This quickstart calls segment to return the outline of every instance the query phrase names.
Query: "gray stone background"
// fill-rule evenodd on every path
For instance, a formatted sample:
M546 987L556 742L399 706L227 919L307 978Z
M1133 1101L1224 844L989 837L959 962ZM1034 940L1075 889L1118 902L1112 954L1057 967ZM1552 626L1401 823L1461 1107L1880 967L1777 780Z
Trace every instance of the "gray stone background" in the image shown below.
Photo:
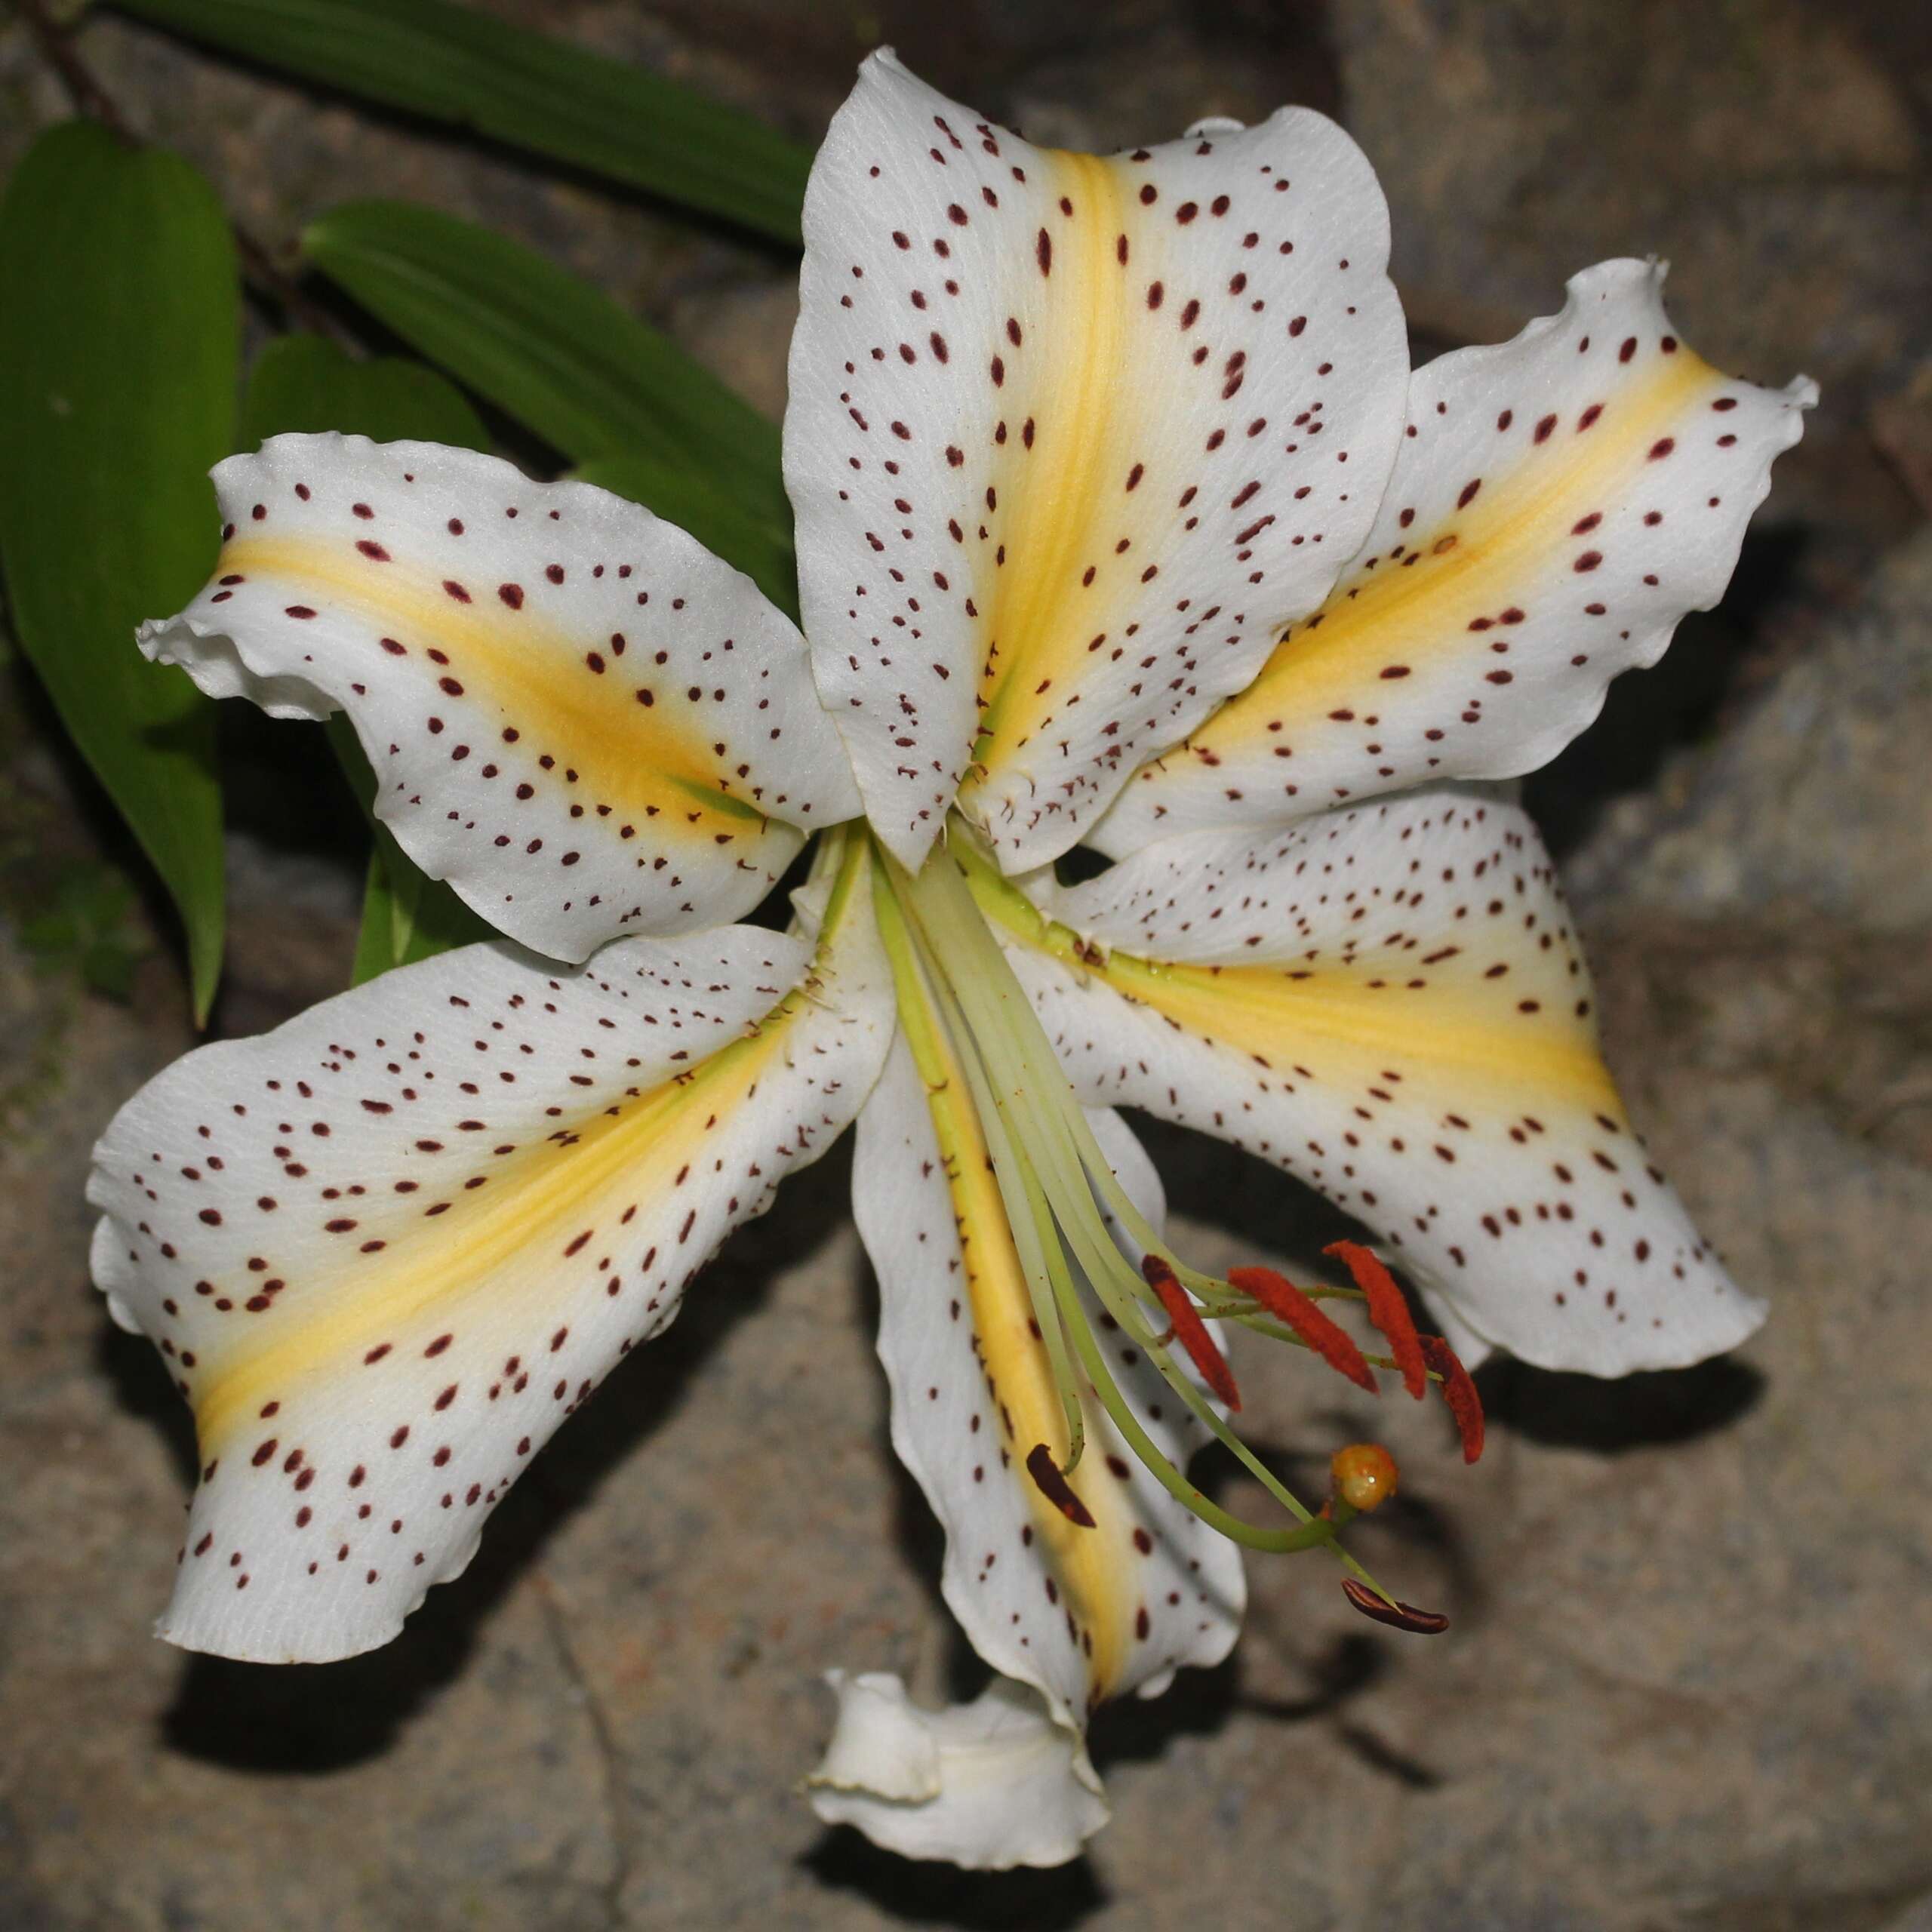
M1389 1927L1391 1932L1902 1932L1932 1926L1932 1663L1926 1425L1932 1358L1921 1274L1932 1238L1932 14L1916 0L1362 0L811 5L811 0L494 0L502 10L686 78L814 140L866 46L888 38L937 82L1048 140L1101 147L1298 99L1340 114L1382 171L1418 355L1505 334L1555 305L1566 273L1612 253L1668 255L1679 324L1713 361L1762 381L1815 375L1826 398L1758 521L1724 607L1687 623L1664 668L1623 683L1597 728L1528 788L1564 863L1603 984L1611 1057L1666 1162L1772 1321L1737 1359L1614 1386L1507 1367L1485 1371L1492 1447L1465 1475L1435 1414L1383 1405L1408 1481L1370 1560L1456 1624L1438 1642L1387 1637L1352 1615L1318 1564L1256 1565L1252 1626L1235 1660L1098 1727L1117 1820L1077 1866L998 1878L904 1866L820 1826L790 1790L824 1737L823 1666L897 1668L936 1694L958 1669L923 1508L888 1460L868 1283L835 1156L727 1247L675 1328L568 1426L499 1514L481 1560L380 1654L330 1667L269 1672L184 1656L152 1642L192 1448L158 1364L107 1324L85 1280L85 1153L112 1105L190 1041L166 924L114 899L118 838L17 663L0 681L0 1927L53 1928L1074 1927ZM103 15L81 43L134 122L207 168L239 217L276 247L338 198L401 192L500 223L608 286L776 412L793 297L788 261L628 199L200 54ZM347 813L314 748L235 718L232 952L220 1030L257 1030L342 983L357 900ZM1306 1261L1331 1224L1271 1173L1157 1135L1187 1239L1212 1257ZM1370 1420L1349 1396L1249 1358L1256 1436L1303 1472ZM0 165L65 105L0 17ZM86 939L134 969L129 1001L90 992L76 964Z

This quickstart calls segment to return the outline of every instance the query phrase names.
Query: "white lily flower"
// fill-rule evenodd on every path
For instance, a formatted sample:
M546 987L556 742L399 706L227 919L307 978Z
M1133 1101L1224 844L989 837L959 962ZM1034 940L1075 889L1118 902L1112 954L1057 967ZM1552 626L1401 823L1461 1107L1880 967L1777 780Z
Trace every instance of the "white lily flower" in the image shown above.
M1106 1814L1082 1737L1092 1707L1226 1654L1244 1601L1238 1549L1325 1547L1392 1476L1358 1455L1313 1517L1232 1436L1236 1392L1206 1320L1300 1341L1372 1383L1355 1344L1276 1275L1189 1269L1164 1241L1158 1181L1112 1106L1137 1106L1272 1158L1361 1219L1460 1346L1605 1375L1689 1362L1736 1344L1758 1323L1642 1149L1600 1056L1587 977L1546 854L1518 808L1463 783L1530 771L1588 724L1617 672L1655 660L1684 611L1714 602L1813 389L1769 392L1719 375L1672 332L1655 265L1611 261L1576 276L1561 313L1410 374L1380 189L1349 138L1303 109L1108 158L1040 150L934 92L878 54L834 122L813 175L784 448L798 529L804 637L739 574L641 508L454 449L289 435L215 472L227 525L215 580L143 648L281 717L349 714L395 837L506 937L389 974L258 1038L195 1051L128 1103L96 1152L94 1273L117 1317L153 1339L194 1407L203 1461L164 1637L263 1661L337 1658L388 1641L432 1584L458 1574L509 1484L624 1352L664 1328L705 1259L856 1119L855 1216L879 1277L894 1441L945 1525L946 1600L1000 1681L974 1706L923 1713L891 1678L835 1676L841 1715L813 1801L906 1853L989 1866L1069 1857ZM1455 1358L1412 1330L1373 1256L1345 1254L1406 1383L1441 1379L1473 1452L1480 1426ZM1279 1527L1239 1521L1192 1490L1186 1460L1211 1432L1231 1441L1288 1512ZM736 924L823 832L789 934ZM1118 862L1084 884L1058 884L1051 863L1083 839ZM1354 1573L1371 1614L1429 1626Z

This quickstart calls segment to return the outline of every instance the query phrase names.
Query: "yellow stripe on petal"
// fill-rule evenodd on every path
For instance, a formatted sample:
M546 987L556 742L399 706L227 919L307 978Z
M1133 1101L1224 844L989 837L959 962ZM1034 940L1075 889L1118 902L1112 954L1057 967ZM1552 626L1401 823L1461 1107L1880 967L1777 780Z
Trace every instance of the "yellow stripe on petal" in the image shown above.
M613 936L696 931L738 917L768 892L811 831L854 816L860 804L795 628L743 576L642 508L580 483L535 484L498 459L435 446L332 435L285 435L220 466L214 477L226 528L215 577L183 614L143 627L142 646L217 696L245 695L281 717L348 713L377 777L376 809L411 857L506 934L554 957L581 960Z
M998 1468L983 1467L985 1479L1019 1485L1026 1497L1034 1535L1085 1658L1090 1701L1099 1701L1116 1687L1134 1637L1134 1620L1142 1600L1141 1562L1131 1540L1138 1523L1124 1484L1095 1450L1069 1480L1094 1521L1092 1527L1076 1524L1044 1495L1025 1469L1027 1455L1042 1443L1062 1470L1072 1458L1066 1417L1034 1317L1032 1305L966 1073L929 1003L900 975L900 1022L921 1079L951 1200L977 1356L999 1418L1001 1441L985 1445L985 1457L999 1457ZM1103 1411L1089 1393L1082 1395L1088 1437L1104 1439Z
M1660 267L1616 260L1574 277L1566 307L1505 345L1457 352L1416 371L1410 383L1407 429L1373 531L1321 610L1287 629L1254 682L1128 785L1094 841L1117 856L1159 836L1228 826L1277 824L1345 801L1434 779L1512 777L1543 763L1594 718L1611 678L1660 657L1682 615L1718 601L1776 456L1795 441L1815 390L1801 380L1777 392L1724 377L1682 345L1662 306Z
M860 1109L890 1043L890 989L878 957L865 857L833 838L789 934L732 926L691 940L620 940L574 971L505 946L474 946L385 975L260 1037L206 1047L171 1067L122 1109L97 1147L88 1198L100 1211L93 1268L118 1317L150 1337L195 1413L203 1461L164 1636L187 1646L266 1662L340 1657L388 1640L429 1586L460 1571L490 1513L540 1447L629 1351L669 1323L697 1272L731 1228L761 1212L783 1176L823 1153Z
M578 1235L672 1196L682 1178L703 1171L704 1137L722 1117L748 1102L796 1008L788 1002L751 1038L724 1048L697 1070L617 1103L493 1168L485 1191L432 1201L421 1210L426 1222L388 1243L380 1259L366 1263L300 1330L257 1349L238 1336L235 1347L211 1351L194 1401L197 1426L205 1454L219 1455L269 1392L349 1371L353 1362L434 1318L457 1318L467 1301L503 1292L506 1269L567 1258ZM427 1220L446 1209L449 1219Z
M1088 672L1091 632L1078 607L1092 586L1082 576L1121 539L1115 492L1136 460L1133 441L1120 433L1134 421L1118 405L1128 290L1115 245L1121 229L1121 184L1115 169L1094 156L1057 151L1041 155L1048 192L1058 193L1063 212L1057 244L1047 229L1052 295L1033 314L1024 389L1013 398L1020 430L996 439L989 488L1003 506L1007 528L1024 534L1010 563L997 567L985 625L980 730L972 759L983 771L1005 765L1062 712ZM960 797L970 810L977 783L969 776Z
M1382 971L1179 966L1116 952L1093 969L1103 980L1201 1038L1236 1048L1263 1064L1285 1069L1333 1051L1361 1065L1423 1060L1447 1088L1499 1086L1555 1096L1621 1116L1623 1110L1592 1028L1582 1022L1510 996L1486 997L1477 987L1447 986L1424 973L1407 980Z
M1044 861L1075 841L1138 764L1175 740L1259 668L1281 619L1315 609L1370 527L1400 431L1407 343L1386 266L1387 215L1368 166L1342 131L1306 110L1284 110L1252 131L1223 128L1105 158L1038 149L937 94L881 55L870 60L821 149L807 197L800 324L793 339L786 443L788 485L797 513L801 601L817 675L881 840L915 873L955 795L1010 869Z
M241 537L223 546L215 573L220 580L271 580L294 598L307 594L327 598L378 632L388 656L422 655L434 666L431 680L451 697L474 695L543 755L565 760L578 775L587 801L681 838L756 841L767 818L705 738L703 686L670 689L651 665L651 620L642 611L619 657L608 635L586 644L526 608L525 587L431 578L395 561L374 561L335 545ZM613 687L626 688L635 709L627 712L610 702Z
M257 1343L245 1327L209 1347L192 1397L205 1458L218 1457L271 1393L353 1374L357 1364L382 1358L401 1337L419 1337L429 1326L454 1323L583 1253L594 1241L608 1244L642 1214L660 1217L682 1195L691 1203L676 1237L655 1245L641 1268L668 1282L702 1260L705 1250L688 1251L703 1193L717 1183L713 1147L752 1107L774 1069L786 1067L817 1007L808 981L787 993L741 1038L717 1048L687 1072L608 1098L584 1114L554 1107L559 1121L539 1139L505 1153L485 1121L457 1123L457 1132L491 1143L491 1159L469 1175L420 1189L434 1197L411 1208L411 1223L386 1237L298 1327ZM852 841L825 917L828 947L846 920L866 863L859 841ZM743 1190L728 1182L736 1208ZM774 1163L790 1152L774 1145Z
M1736 1344L1762 1314L1730 1281L1644 1149L1599 1052L1589 977L1548 856L1519 808L1452 786L1305 819L1276 832L1199 832L1157 841L1078 887L1040 885L1044 912L983 865L971 878L976 897L1013 942L1009 955L1078 1094L1090 1104L1134 1105L1217 1135L1278 1164L1364 1222L1413 1276L1481 1337L1539 1365L1607 1374L1683 1364Z
M1236 743L1260 742L1346 703L1373 703L1374 683L1392 683L1427 669L1432 655L1468 653L1471 624L1485 620L1504 641L1512 626L1501 621L1527 579L1572 537L1577 558L1588 558L1592 548L1575 526L1632 488L1666 430L1699 398L1713 396L1724 379L1700 358L1681 348L1674 355L1651 358L1645 379L1619 391L1612 400L1554 423L1550 458L1542 458L1534 432L1515 463L1469 481L1481 486L1470 504L1365 561L1312 617L1289 629L1250 689L1225 706L1189 742L1195 755L1211 759Z
M1177 962L1097 943L1042 914L1012 886L983 869L971 875L976 897L1004 932L1159 1014L1172 1027L1285 1078L1378 1078L1378 1069L1400 1068L1390 1078L1443 1092L1506 1091L1528 1102L1539 1097L1624 1119L1623 1104L1601 1056L1588 983L1564 928L1551 928L1552 950L1500 946L1470 950L1445 936L1433 944L1402 933L1358 957L1323 961L1324 948L1284 961L1253 964Z

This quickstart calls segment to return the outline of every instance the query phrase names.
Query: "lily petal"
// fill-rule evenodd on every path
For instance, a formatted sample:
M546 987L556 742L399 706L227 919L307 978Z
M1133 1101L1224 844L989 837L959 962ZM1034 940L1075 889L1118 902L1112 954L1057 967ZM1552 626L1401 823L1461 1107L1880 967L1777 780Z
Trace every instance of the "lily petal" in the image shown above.
M1236 823L1274 825L1334 804L1432 780L1513 777L1542 766L1596 716L1613 677L1660 659L1684 614L1715 604L1730 577L1750 515L1768 491L1772 461L1798 440L1817 388L1803 378L1777 392L1724 377L1681 343L1663 306L1661 264L1625 260L1604 263L1573 278L1562 312L1532 323L1511 343L1449 353L1417 371L1411 382L1407 429L1374 531L1321 611L1288 629L1255 682L1128 786L1094 842L1117 855L1164 834Z
M852 1824L875 1843L902 1856L946 1860L974 1870L1054 1866L1077 1857L1084 1842L1107 1823L1109 1814L1080 1737L1052 1720L1035 1691L999 1678L973 1703L931 1712L912 1704L897 1675L832 1671L826 1676L839 1702L836 1727L823 1761L807 1781L813 1808L825 1823Z
M1736 1346L1760 1323L1763 1305L1736 1288L1643 1149L1601 1057L1587 973L1549 860L1527 817L1515 806L1446 788L1314 818L1277 834L1200 833L1164 840L1053 900L1057 924L1042 920L1017 891L993 904L1019 971L1083 1099L1137 1105L1274 1160L1368 1225L1429 1297L1480 1337L1537 1365L1608 1374L1684 1364Z
M100 1210L93 1268L118 1319L155 1340L195 1410L202 1465L163 1636L186 1647L258 1661L325 1660L387 1641L428 1589L464 1567L487 1517L540 1445L629 1349L670 1322L692 1278L731 1228L764 1210L780 1179L821 1155L858 1110L890 1038L890 1014L861 856L844 865L818 940L740 926L688 940L627 940L572 971L500 944L471 947L386 974L254 1039L206 1046L166 1070L122 1109L97 1147L88 1198Z
M180 665L211 695L249 697L276 716L315 717L346 709L380 780L375 808L414 859L510 937L553 956L579 961L616 934L695 931L738 916L768 893L811 829L856 815L858 795L814 691L799 635L745 577L642 508L581 483L534 484L503 460L460 449L330 435L289 435L217 467L225 539L213 581L181 615L143 627L147 655Z
M928 88L882 54L869 60L819 154L806 200L801 318L792 343L785 443L806 627L820 689L844 737L875 829L903 864L916 871L955 794L1011 870L1045 861L1078 838L1140 761L1172 743L1254 676L1283 622L1316 608L1370 528L1400 435L1407 359L1400 306L1386 275L1387 211L1368 163L1334 124L1304 109L1107 158L1038 149Z
M942 1591L976 1650L998 1673L1037 1687L1056 1721L1076 1732L1103 1697L1164 1689L1180 1663L1213 1664L1228 1653L1238 1632L1244 1589L1238 1550L1181 1507L1126 1448L1090 1391L1084 1405L1087 1447L1068 1481L1091 1523L1072 1521L1028 1473L1028 1455L1044 1442L1057 1469L1068 1466L1067 1428L964 1075L955 1065L942 1087L923 1078L903 1032L860 1118L854 1178L854 1218L879 1278L880 1352L891 1387L893 1445L922 1488L947 1534ZM1100 1317L1100 1335L1115 1349L1115 1378L1162 1451L1180 1467L1206 1438L1149 1364ZM1131 1198L1157 1223L1163 1204L1152 1164L1117 1115L1094 1114L1096 1136Z

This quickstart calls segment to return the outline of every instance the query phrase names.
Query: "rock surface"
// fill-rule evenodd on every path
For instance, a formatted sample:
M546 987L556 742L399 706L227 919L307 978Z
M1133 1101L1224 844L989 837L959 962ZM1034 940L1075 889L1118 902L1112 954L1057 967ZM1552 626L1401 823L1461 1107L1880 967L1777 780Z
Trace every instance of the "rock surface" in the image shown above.
M1209 109L1253 115L1288 94L1343 109L1385 172L1411 314L1426 343L1509 334L1580 263L1622 249L1672 253L1692 339L1763 378L1806 367L1828 386L1814 434L1788 463L1736 592L1531 790L1564 848L1631 1104L1740 1278L1772 1302L1770 1324L1736 1360L1612 1386L1500 1364L1484 1371L1492 1448L1466 1474L1437 1411L1364 1401L1250 1353L1254 1435L1309 1476L1335 1442L1374 1426L1403 1461L1404 1494L1364 1544L1371 1564L1456 1620L1435 1643L1387 1636L1351 1614L1318 1562L1254 1566L1252 1625L1235 1660L1100 1726L1115 1823L1078 1866L993 1879L906 1866L817 1824L792 1790L826 1734L825 1666L894 1669L937 1696L958 1671L924 1506L888 1459L867 1281L835 1155L728 1246L664 1340L629 1362L512 1493L476 1564L382 1654L277 1672L183 1657L152 1641L192 1447L158 1361L108 1324L86 1281L85 1153L112 1106L189 1042L165 928L150 931L128 1004L96 996L24 941L48 883L118 849L17 674L0 715L0 1924L23 1932L934 1927L1382 1928L1394 1932L1924 1932L1932 1924L1932 1647L1925 1642L1932 1343L1917 1263L1932 1238L1932 830L1921 774L1932 733L1932 546L1921 503L1869 431L1927 366L1925 51L1907 6L1478 6L1447 0L1336 0L1330 38L1241 3L1209 10L1137 3L1124 9L891 10L881 26L941 81L1058 138L1108 140ZM191 149L272 241L347 193L407 192L512 227L669 325L775 410L790 305L784 263L626 202L225 67L104 18L84 44L139 122ZM277 812L243 789L226 1031L268 1025L340 985L352 940L356 875L337 851L326 773L285 727L235 742ZM751 0L729 8L504 5L726 93L811 138L858 49L842 15ZM1166 1133L1153 1136L1189 1245L1211 1260L1308 1260L1334 1224L1272 1174ZM0 33L1 163L60 106L17 42Z

